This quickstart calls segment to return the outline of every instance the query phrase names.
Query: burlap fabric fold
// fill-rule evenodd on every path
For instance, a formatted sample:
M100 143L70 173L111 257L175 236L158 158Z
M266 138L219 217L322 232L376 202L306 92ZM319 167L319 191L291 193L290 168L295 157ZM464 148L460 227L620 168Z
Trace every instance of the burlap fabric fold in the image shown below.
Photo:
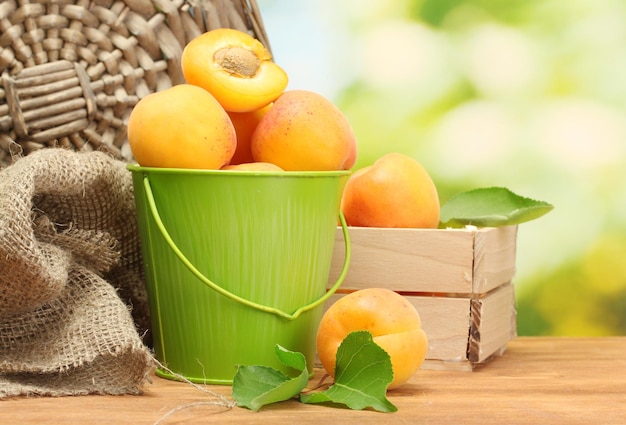
M153 366L151 354L142 338L149 325L147 297L143 280L139 239L136 221L131 177L124 163L101 152L81 153L59 148L39 150L0 170L0 397L22 395L139 394Z

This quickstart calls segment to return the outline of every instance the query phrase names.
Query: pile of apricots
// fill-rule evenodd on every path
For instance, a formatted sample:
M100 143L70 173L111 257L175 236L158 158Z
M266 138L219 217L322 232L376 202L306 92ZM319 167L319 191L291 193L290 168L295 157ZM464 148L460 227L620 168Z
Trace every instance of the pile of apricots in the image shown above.
M189 42L182 51L181 66L186 82L145 96L132 109L127 125L129 143L135 160L142 166L151 167L263 171L320 171L349 170L355 165L357 154L357 141L348 119L332 102L316 92L301 90L286 90L288 79L286 72L273 60L269 51L254 37L238 30L222 28L203 33ZM439 201L436 187L425 169L414 159L398 153L389 153L371 165L355 171L347 182L342 202L342 209L348 225L371 227L404 227L437 228L439 221Z
M304 90L286 90L288 79L286 72L272 60L270 52L256 39L247 33L232 29L221 28L204 33L190 41L184 48L181 58L181 66L186 82L148 95L140 100L131 111L128 122L128 139L135 160L142 166L176 168L287 171L325 171L350 169L356 161L356 139L347 118L331 101L316 93Z

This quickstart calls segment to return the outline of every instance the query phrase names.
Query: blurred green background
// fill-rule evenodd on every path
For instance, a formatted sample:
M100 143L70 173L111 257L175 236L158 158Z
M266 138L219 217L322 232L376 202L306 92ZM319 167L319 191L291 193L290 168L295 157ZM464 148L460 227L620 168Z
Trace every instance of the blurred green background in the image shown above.
M318 1L258 0L275 59L290 75L289 89L312 89L334 101L350 119L359 142L359 157L355 169L368 165L387 152L402 152L415 158L427 168L437 185L442 203L457 192L484 186L505 186L519 194L552 203L556 208L544 217L521 225L518 234L516 288L519 335L626 335L626 223L624 219L626 203L626 2L619 0L369 0Z

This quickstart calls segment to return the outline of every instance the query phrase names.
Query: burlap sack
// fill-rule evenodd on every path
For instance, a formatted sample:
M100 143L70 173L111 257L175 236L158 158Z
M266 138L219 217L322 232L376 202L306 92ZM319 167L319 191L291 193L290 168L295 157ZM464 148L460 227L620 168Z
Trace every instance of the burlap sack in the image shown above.
M37 151L0 170L0 398L15 395L139 394L152 368L152 357L141 336L149 326L148 306L143 277L131 177L124 164L101 152L81 153L59 148Z

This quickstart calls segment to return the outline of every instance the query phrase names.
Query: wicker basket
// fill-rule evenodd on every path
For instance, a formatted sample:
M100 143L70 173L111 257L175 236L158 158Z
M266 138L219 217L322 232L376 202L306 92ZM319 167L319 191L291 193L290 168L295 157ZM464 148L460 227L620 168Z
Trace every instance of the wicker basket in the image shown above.
M0 167L10 164L17 158L38 149L61 146L76 150L103 150L122 160L133 160L126 138L126 124L129 113L138 100L147 94L184 82L180 66L180 56L187 41L208 30L223 27L233 28L248 32L270 48L257 4L253 0L1 0L0 8Z

